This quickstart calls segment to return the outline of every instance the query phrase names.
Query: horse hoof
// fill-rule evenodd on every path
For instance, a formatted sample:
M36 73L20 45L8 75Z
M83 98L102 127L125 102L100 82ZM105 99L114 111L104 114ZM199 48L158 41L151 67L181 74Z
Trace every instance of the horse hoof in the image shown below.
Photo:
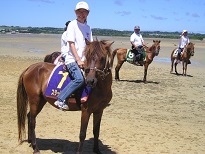
M120 81L120 79L115 79L115 81Z
M34 150L33 154L40 154L40 151L38 150Z

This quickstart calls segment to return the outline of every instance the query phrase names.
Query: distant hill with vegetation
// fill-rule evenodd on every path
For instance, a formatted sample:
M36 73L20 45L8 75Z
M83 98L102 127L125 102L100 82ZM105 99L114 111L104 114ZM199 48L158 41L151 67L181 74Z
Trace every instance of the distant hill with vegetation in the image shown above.
M31 33L38 34L42 33L49 34L62 34L64 30L64 28L43 27L28 27L10 26L6 26L2 25L4 26L0 26L0 33L2 34L9 33L13 34L20 33ZM92 30L94 36L115 36L128 37L134 32L132 31L122 31L110 29L106 29L94 28ZM181 32L170 32L152 31L141 31L141 35L142 34L144 38L167 38L178 39ZM189 33L189 38L192 39L202 40L205 38L205 34L195 33Z

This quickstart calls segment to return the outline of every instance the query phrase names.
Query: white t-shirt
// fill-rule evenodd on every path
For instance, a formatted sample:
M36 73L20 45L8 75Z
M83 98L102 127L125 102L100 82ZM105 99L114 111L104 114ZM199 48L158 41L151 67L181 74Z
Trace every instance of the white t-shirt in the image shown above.
M64 31L64 32L61 37L61 52L64 53L68 52L69 48L69 45L67 39L67 31Z
M130 42L133 42L136 46L143 45L142 43L144 42L144 41L141 34L140 33L138 34L134 32L130 37Z
M74 20L70 22L67 28L66 34L65 41L70 41L75 43L75 46L78 54L82 61L84 61L85 58L84 53L83 54L86 45L85 40L86 39L91 42L93 41L92 32L90 26L89 26L85 23L83 24L77 21L78 20ZM69 47L69 43L67 43L66 48L61 49L62 55L65 59L65 63L66 65L68 64L76 61L75 58L72 53L71 49Z
M188 36L186 36L182 35L180 39L179 46L179 48L184 48L186 45L187 44L190 42Z

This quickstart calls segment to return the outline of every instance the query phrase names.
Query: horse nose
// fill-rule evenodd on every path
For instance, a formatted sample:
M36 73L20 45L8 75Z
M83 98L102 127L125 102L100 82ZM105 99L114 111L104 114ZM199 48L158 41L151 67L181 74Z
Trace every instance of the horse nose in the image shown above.
M155 56L158 56L159 52L158 50L156 53L155 51Z
M97 82L97 79L95 78L87 78L86 80L86 84L87 86L92 88L96 86Z

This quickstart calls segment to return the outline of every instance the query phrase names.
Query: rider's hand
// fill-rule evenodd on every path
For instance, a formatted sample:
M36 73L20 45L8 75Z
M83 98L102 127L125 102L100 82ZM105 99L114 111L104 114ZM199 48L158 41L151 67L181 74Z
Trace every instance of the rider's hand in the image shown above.
M77 65L78 63L79 68L84 68L84 62L80 60L77 60Z
M140 45L137 47L141 49L141 48L144 46Z

